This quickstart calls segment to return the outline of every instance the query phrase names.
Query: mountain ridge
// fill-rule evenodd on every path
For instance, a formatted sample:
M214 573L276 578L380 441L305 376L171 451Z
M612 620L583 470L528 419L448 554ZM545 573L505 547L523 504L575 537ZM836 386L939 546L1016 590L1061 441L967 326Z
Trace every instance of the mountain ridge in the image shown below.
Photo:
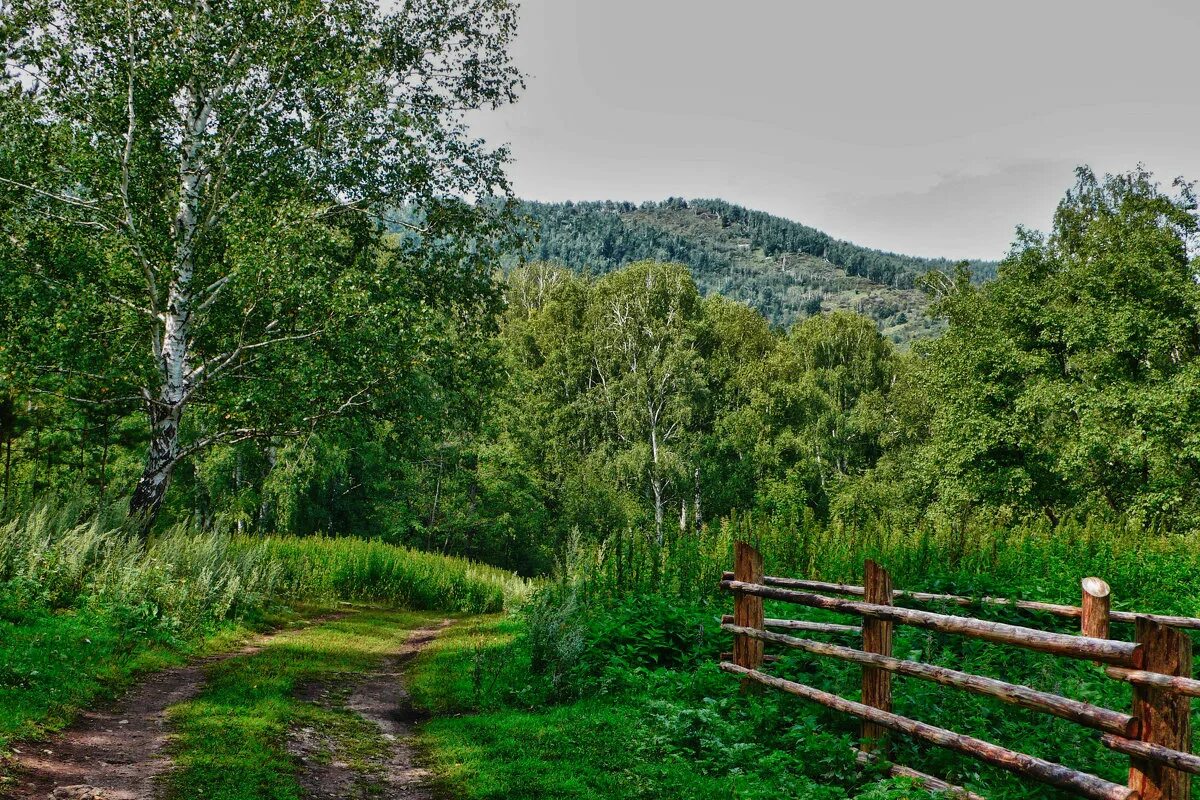
M814 313L849 309L873 318L882 333L898 344L940 332L941 322L927 317L928 299L917 286L921 276L932 270L951 272L958 262L947 259L914 257L855 245L800 223L716 199L669 198L660 202L593 201L553 203L521 200L520 211L536 238L521 255L524 259L556 262L587 274L603 274L638 260L651 259L686 263L703 293L717 292L755 307L775 325L787 326ZM968 261L974 280L984 280L994 275L996 262Z

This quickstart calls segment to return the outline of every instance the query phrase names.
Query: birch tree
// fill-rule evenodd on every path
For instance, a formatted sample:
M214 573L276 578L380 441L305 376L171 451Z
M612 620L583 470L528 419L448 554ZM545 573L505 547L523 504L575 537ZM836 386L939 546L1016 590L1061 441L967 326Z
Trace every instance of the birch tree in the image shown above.
M591 352L593 392L598 399L612 441L617 444L612 459L619 472L646 486L653 507L656 544L663 545L665 516L676 495L693 484L689 458L693 443L692 426L696 399L704 384L704 371L695 340L701 310L698 292L686 266L641 261L599 280L591 296L589 316L593 339Z
M374 0L32 0L15 7L0 5L5 64L0 157L0 211L7 245L24 252L22 279L37 282L46 298L43 337L63 336L71 351L39 354L32 376L70 375L79 402L137 404L148 419L147 457L130 505L148 526L158 513L176 464L204 448L253 438L299 435L352 410L381 414L391 407L418 413L422 392L436 395L440 375L425 344L437 333L453 352L461 321L478 319L492 304L490 245L498 234L507 204L468 204L465 199L509 194L503 170L507 154L469 136L463 112L513 101L522 81L506 54L517 21L509 0L412 0L381 6Z

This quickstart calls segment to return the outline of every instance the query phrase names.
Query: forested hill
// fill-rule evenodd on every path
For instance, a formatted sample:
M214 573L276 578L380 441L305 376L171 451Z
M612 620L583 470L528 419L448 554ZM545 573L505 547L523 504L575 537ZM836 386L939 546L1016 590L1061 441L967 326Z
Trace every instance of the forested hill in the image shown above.
M644 258L688 264L703 293L718 292L730 298L746 302L781 326L823 310L853 310L870 316L893 341L902 342L937 331L938 323L925 316L926 298L916 287L917 278L931 270L951 270L955 262L945 259L925 259L869 249L832 238L821 231L785 219L718 200L686 201L675 197L659 203L597 202L552 204L524 202L521 211L536 224L540 238L528 247L527 258L561 263L581 272L603 274ZM993 262L974 262L971 270L977 279L990 278L996 269Z

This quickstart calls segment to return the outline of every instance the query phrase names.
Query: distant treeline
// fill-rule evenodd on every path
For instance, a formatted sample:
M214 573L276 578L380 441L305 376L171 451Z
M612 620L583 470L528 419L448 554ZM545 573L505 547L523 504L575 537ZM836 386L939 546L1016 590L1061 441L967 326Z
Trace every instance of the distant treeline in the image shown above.
M819 230L760 211L755 211L720 200L702 199L690 202L690 207L700 212L716 214L724 226L741 225L748 234L754 247L762 249L768 256L786 253L802 253L823 258L850 274L899 288L912 288L919 277L932 270L950 273L958 262L943 258L921 258L867 248L834 238ZM996 262L968 261L972 278L977 281L990 279L995 276ZM688 205L685 201L672 199L666 202Z
M680 244L700 229L735 265L738 290L762 280L793 303L819 279L844 283L838 301L920 297L945 328L905 349L892 346L904 311L860 313L825 298L786 329L723 292L707 291L677 250L592 276L575 264L524 263L499 276L494 259L476 287L391 236L360 261L378 272L342 271L347 320L367 319L368 332L335 324L281 352L278 361L236 379L190 422L202 436L236 414L313 401L294 387L357 379L362 387L334 423L220 444L181 461L163 505L158 528L188 520L202 527L285 533L364 533L395 543L468 556L533 574L547 572L572 537L598 542L635 535L655 550L737 513L866 529L880 522L899 530L927 523L954 528L1109 517L1133 529L1187 531L1200 528L1200 267L1190 249L1200 229L1195 200L1187 186L1167 195L1143 170L1101 179L1083 170L1046 235L1023 231L994 279L977 285L962 269L927 282L929 292L871 288L810 255L735 258L746 237L721 238L716 212L678 205L586 214L631 224L660 219L658 242ZM150 436L145 411L73 360L100 327L48 328L68 306L42 284L20 280L26 261L0 255L0 383L0 505L17 510L52 494L105 506L137 486ZM329 349L375 347L384 369L357 371L313 356ZM359 292L387 279L397 281L386 302ZM613 241L595 240L598 253L632 248L613 231ZM600 228L580 224L579 241L599 234Z
M913 288L922 275L932 270L950 273L956 262L943 258L921 258L874 250L836 239L821 231L777 216L714 199L688 200L673 197L661 202L634 203L613 201L551 204L525 201L520 211L536 224L539 238L527 254L534 259L561 262L592 274L604 274L632 262L650 259L683 263L692 268L703 287L705 275L738 267L736 253L723 248L700 229L680 230L668 226L670 215L686 212L698 217L714 219L734 237L749 239L750 246L771 257L787 254L801 254L823 259L847 273L895 288ZM995 277L995 262L971 262L971 275L976 281Z

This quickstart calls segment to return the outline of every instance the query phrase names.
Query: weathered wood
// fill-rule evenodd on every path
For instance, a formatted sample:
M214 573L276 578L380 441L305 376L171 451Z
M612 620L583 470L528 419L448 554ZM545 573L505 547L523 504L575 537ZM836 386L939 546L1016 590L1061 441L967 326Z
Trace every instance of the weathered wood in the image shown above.
M723 624L723 629L734 633L754 636L767 642L802 650L817 655L867 665L908 677L917 678L1000 700L1007 703L1056 716L1101 731L1125 737L1137 735L1137 722L1131 715L1027 687L939 666L868 653L838 645L799 638L769 631L752 631Z
M1088 637L1107 639L1110 634L1110 615L1111 593L1109 585L1098 577L1087 577L1081 581L1081 635Z
M893 590L893 598L923 602L941 602L962 606L974 606L982 604L1001 605L1067 617L1080 617L1081 611L1080 607L1058 604L993 597L972 597L907 590ZM861 586L820 581L773 576L764 576L763 584L806 591L865 597L865 587ZM735 580L733 572L724 572L723 580Z
M718 662L725 661L732 661L734 657L733 651L724 651L718 654ZM780 658L771 654L765 654L763 657L764 664L773 663L777 662ZM745 629L749 631L754 629Z
M938 793L949 800L987 800L984 797L959 786L950 783L940 778L920 772L907 766L895 764L888 764L888 772L889 776L905 777L917 780L924 789ZM877 756L860 750L856 752L856 758L860 764L871 764L879 760Z
M866 705L888 712L892 711L891 673L865 662L862 671L862 702ZM894 623L882 619L864 618L862 629L862 652L891 657ZM869 603L888 606L892 604L892 586L889 573L873 560L867 559L864 566L865 601ZM861 727L862 748L866 751L885 754L887 750L887 729L865 719Z
M1152 685L1134 683L1133 715L1139 722L1139 740L1146 744L1184 753L1190 750L1191 742L1190 718L1190 698ZM1136 640L1143 648L1143 670L1177 677L1190 676L1192 665L1191 640L1183 632L1142 617L1136 624ZM1153 758L1135 755L1131 759L1129 786L1140 793L1144 800L1189 800L1191 780L1186 773Z
M976 638L1074 658L1104 662L1120 666L1141 667L1141 646L1133 643L1069 635L995 622L941 614L908 608L883 606L733 580L721 582L722 588L731 591L844 613Z
M1105 733L1101 738L1103 744L1113 750L1139 759L1158 762L1177 770L1194 774L1200 774L1200 756L1171 749L1160 745Z
M763 576L763 559L761 554L756 548L745 542L737 541L735 545L735 572L739 580L754 582L761 580ZM749 628L762 629L764 616L762 598L746 595L736 595L734 606L734 618L737 625ZM734 663L747 668L756 669L763 663L763 641L743 635L735 637L734 646ZM742 683L743 690L747 690L751 685L747 682Z
M1155 614L1144 614L1133 612L1111 611L1109 616L1112 621L1130 624L1135 624L1138 618L1143 617L1162 625L1183 629L1200 630L1200 619L1189 617Z
M1066 618L1078 618L1082 616L1082 608L1078 606L986 596L974 597L904 590L894 590L894 597L920 602L942 602L960 606L997 605L1044 613ZM861 586L773 576L764 576L763 585L853 596L864 596L865 589ZM1184 629L1200 630L1200 618L1119 611L1110 611L1110 621L1134 625L1138 617L1146 617L1161 624ZM723 580L734 580L733 572L724 572Z
M1136 685L1151 686L1191 697L1200 697L1200 681L1187 677L1166 675L1142 670L1133 670L1111 666L1106 668L1106 674L1111 678L1128 682Z
M840 634L852 634L859 635L862 631L861 627L839 624L800 620L766 618L763 620L765 628L775 628L823 633ZM734 624L734 615L723 615L721 619L722 624Z
M726 662L719 665L722 670L792 694L841 712L874 722L887 728L996 766L1023 777L1039 781L1093 800L1139 800L1140 796L1136 790L1032 756L1007 749L985 741L858 703L800 684Z

